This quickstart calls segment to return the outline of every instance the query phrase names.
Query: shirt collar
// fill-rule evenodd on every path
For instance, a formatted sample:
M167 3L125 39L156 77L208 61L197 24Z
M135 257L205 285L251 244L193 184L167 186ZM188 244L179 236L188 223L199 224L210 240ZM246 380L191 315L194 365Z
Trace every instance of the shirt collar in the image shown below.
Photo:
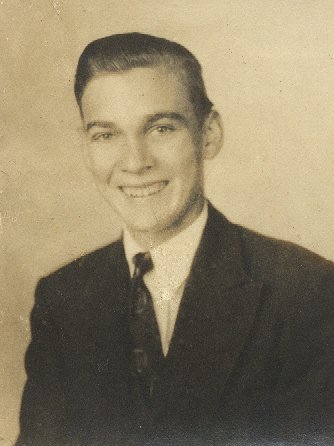
M158 275L162 286L170 288L176 288L182 284L189 274L196 251L199 245L202 234L208 218L208 206L206 201L202 211L190 226L172 238L150 250L150 252L154 266L153 270L145 275L145 277L151 275ZM125 253L131 276L134 270L133 260L133 256L139 252L143 252L143 250L132 237L126 227L123 231L123 240Z

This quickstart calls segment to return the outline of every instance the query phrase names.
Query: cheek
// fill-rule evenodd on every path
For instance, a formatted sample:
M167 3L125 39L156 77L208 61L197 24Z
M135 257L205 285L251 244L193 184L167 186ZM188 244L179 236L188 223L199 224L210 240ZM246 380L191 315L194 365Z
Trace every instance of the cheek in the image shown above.
M105 148L99 149L101 148L95 148L93 149L89 148L86 153L86 158L88 162L88 166L91 171L95 177L101 181L105 181L108 177L109 179L110 174L116 163L116 159L112 152Z
M172 144L165 148L160 152L159 160L160 166L163 166L171 172L171 174L184 176L189 175L198 170L198 166L200 165L200 158L199 156L200 150L193 142L190 136L185 136L180 138Z

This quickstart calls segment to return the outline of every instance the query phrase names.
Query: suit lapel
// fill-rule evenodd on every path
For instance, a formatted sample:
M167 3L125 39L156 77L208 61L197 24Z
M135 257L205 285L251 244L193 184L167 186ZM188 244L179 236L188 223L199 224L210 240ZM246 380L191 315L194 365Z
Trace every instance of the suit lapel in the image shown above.
M129 287L130 279L128 268L124 253L123 245L121 241L117 241L105 247L95 253L92 260L91 257L83 258L82 262L89 263L89 266L85 266L86 276L84 280L83 298L87 297L91 304L101 308L102 311L109 310L116 312L122 312L125 310L128 300L127 296Z
M76 311L82 315L81 320L80 332L86 332L87 341L86 348L91 348L91 355L97 355L96 362L103 361L99 356L105 357L104 368L108 368L107 351L120 353L121 349L126 349L129 342L128 337L127 323L129 303L129 290L130 282L129 273L123 250L122 242L118 241L104 248L95 255L93 259L82 260L89 263L89 267L82 268L86 271L86 276L83 281L84 286L81 290L80 308Z
M204 231L201 243L195 257L191 273L187 282L180 308L169 353L167 358L174 370L179 367L180 378L190 386L194 385L196 392L207 392L207 387L199 384L210 379L210 389L215 392L226 383L237 362L252 328L260 300L262 283L253 282L246 272L243 262L241 240L236 228L232 225L220 214L210 206L208 222Z

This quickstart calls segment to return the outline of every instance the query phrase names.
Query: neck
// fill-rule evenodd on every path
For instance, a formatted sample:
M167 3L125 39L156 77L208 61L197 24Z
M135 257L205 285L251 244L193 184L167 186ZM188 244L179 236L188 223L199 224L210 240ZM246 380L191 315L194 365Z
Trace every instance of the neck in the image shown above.
M204 206L205 200L203 196L199 201L187 211L179 216L178 220L169 227L159 230L151 232L145 231L136 231L130 228L128 228L129 231L134 240L146 251L156 247L167 241L171 239L187 228L195 221L202 211Z

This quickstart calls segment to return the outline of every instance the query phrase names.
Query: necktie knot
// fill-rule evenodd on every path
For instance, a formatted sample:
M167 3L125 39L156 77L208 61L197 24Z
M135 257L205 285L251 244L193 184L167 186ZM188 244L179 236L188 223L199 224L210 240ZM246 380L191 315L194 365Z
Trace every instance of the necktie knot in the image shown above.
M133 278L138 279L136 278L142 277L148 272L153 269L153 264L151 256L149 252L138 252L133 258L133 262L135 266L134 275L133 273Z

